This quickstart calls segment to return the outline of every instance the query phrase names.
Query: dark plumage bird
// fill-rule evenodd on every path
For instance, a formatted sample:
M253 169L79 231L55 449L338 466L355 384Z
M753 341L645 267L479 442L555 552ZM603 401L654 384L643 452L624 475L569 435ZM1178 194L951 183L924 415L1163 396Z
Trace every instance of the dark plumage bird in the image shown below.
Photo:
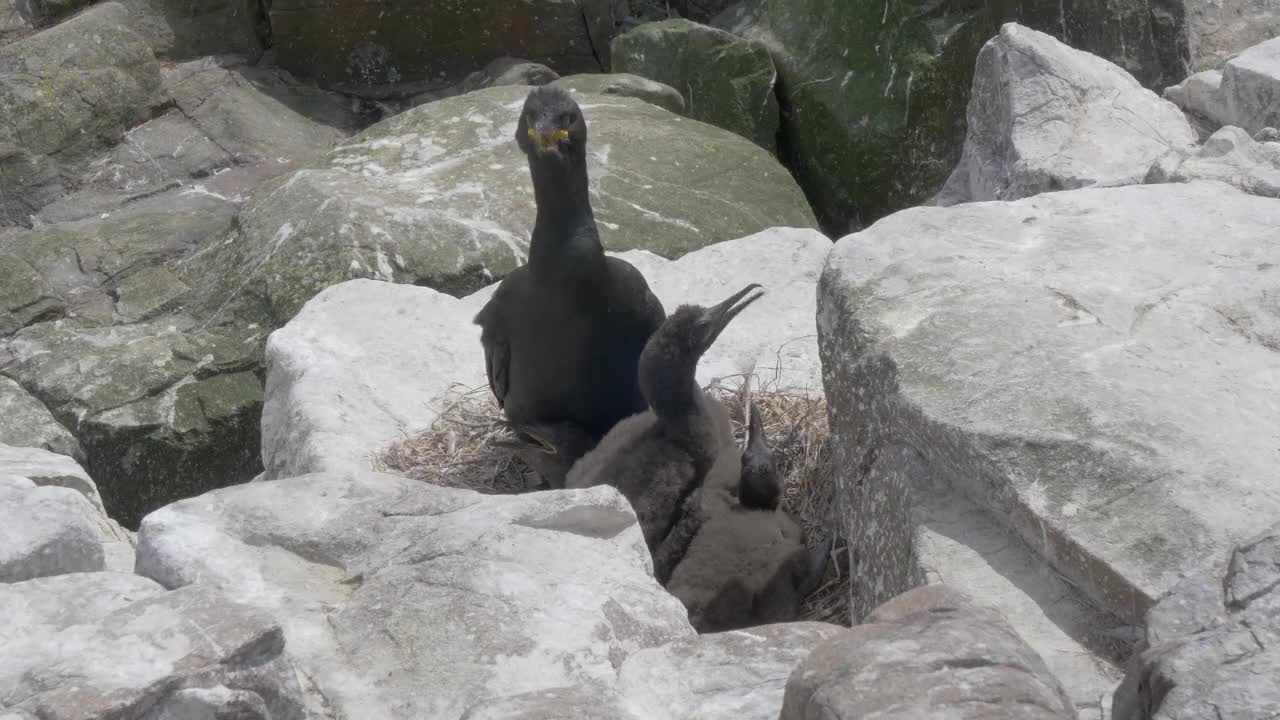
M700 632L716 632L797 619L802 601L817 588L823 578L831 545L830 538L810 550L805 547L800 526L779 503L783 491L756 407L752 402L747 444L743 454L741 474L736 488L721 482L709 482L688 500L686 511L672 534L690 537L683 555L677 562L665 587L685 605L692 625Z
M648 339L666 316L663 307L635 266L604 254L589 199L586 153L587 127L578 105L560 88L536 87L527 96L516 130L516 142L528 158L537 207L528 262L507 275L473 321L480 326L489 385L509 420L530 425L568 423L578 426L595 441L604 436L619 420L646 409L637 381L638 358Z
M615 486L632 504L654 558L655 578L665 583L673 561L683 555L678 536L663 546L687 499L703 482L716 478L737 479L741 473L740 457L727 409L717 400L702 392L695 379L697 364L731 320L762 294L747 295L761 286L752 283L715 306L681 305L655 332L644 348L639 361L639 384L650 409L619 422L596 446L573 466L565 482L570 488L609 484Z

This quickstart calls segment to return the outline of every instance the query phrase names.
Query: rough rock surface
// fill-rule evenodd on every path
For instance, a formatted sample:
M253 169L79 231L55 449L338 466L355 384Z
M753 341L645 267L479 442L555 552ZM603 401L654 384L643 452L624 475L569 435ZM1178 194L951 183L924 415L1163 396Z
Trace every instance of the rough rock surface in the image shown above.
M1199 72L1216 68L1231 56L1249 47L1280 35L1280 7L1270 0L1184 0L1191 72Z
M569 72L600 71L599 57L605 56L615 20L610 0L550 0L534 3L494 3L470 0L434 5L432 13L424 13L417 2L390 2L355 10L336 0L275 0L270 7L270 24L280 65L301 76L313 77L323 85L341 86L356 93L376 93L384 86L444 78L458 79L496 57L518 56Z
M607 690L614 685L617 670L634 651L693 635L683 607L653 580L651 559L629 503L611 487L509 496L485 496L390 475L354 472L310 475L225 488L163 508L145 518L139 537L138 572L170 588L189 586L221 589L236 601L262 610L282 625L292 658L319 690L310 702L327 701L331 715L342 717L457 717L479 700L573 685Z
M310 297L331 284L360 277L423 285L458 296L483 287L524 261L535 209L527 162L513 141L517 114L529 89L508 85L417 107L369 128L332 152L329 167L303 170L263 186L238 217L239 233L191 265L194 274L213 279L204 290L205 305L275 327L287 322ZM578 97L591 131L588 149L594 211L605 247L612 250L643 248L668 257L777 225L814 226L813 216L795 182L767 152L734 134L681 117L627 96L582 96ZM231 288L221 278L240 278Z
M573 93L604 95L617 95L636 98L658 106L677 114L685 114L686 106L683 96L675 88L640 76L627 73L613 73L611 74L576 74L559 79L549 84L563 88Z
M168 316L150 321L114 327L86 327L72 321L45 322L24 329L10 340L7 351L12 358L0 371L46 403L55 416L79 438L88 459L89 470L102 489L108 513L127 527L134 527L144 513L170 501L251 477L259 469L257 421L261 407L261 384L254 372L260 360L261 332L255 329L199 328L188 317Z
M61 24L0 47L0 186L7 190L0 198L0 226L26 223L33 212L62 193L57 163L118 140L126 129L146 118L162 98L160 68L145 41L128 27L128 11L117 2L106 2L94 7Z
M496 285L459 300L425 288L370 281L352 281L330 288L313 298L291 322L268 338L266 395L262 424L263 460L269 479L311 472L368 468L376 451L409 433L420 432L432 423L450 386L482 387L486 384L478 328L470 322ZM763 283L767 294L726 329L699 365L700 382L737 373L754 361L762 377L776 374L779 388L818 389L820 381L814 335L814 286L831 243L815 230L779 228L705 248L672 262L639 250L620 254L642 272L669 312L682 302L706 303L720 299L749 282Z
M0 375L0 444L19 447L39 448L70 457L78 461L85 461L83 450L73 435L55 419L46 407L14 381Z
M1274 243L1280 204L1212 182L1054 192L1010 203L983 203L903 211L837 243L819 285L818 329L840 486L847 497L845 525L862 546L863 565L855 568L855 601L877 602L902 590L912 548L909 490L869 473L881 464L885 478L919 472L937 474L1003 520L1039 555L1101 607L1131 624L1183 574L1219 565L1229 547L1264 528L1280 511L1274 484L1275 425L1280 314L1274 289L1280 269L1280 247Z
M1251 194L1280 199L1280 142L1257 142L1239 127L1227 126L1217 131L1191 153L1185 154L1174 151L1153 165L1146 179L1147 183L1186 182L1198 179L1223 181Z
M868 717L896 720L971 719L989 720L1076 719L1075 710L1059 684L1038 657L996 612L975 607L961 594L931 586L908 592L892 600L876 612L866 624L856 626L822 643L795 668L788 681L780 720L851 720Z
M703 635L636 652L629 656L620 669L617 686L639 718L717 718L744 720L776 720L782 705L785 685L794 668L822 642L843 634L847 629L834 624L814 622L770 624L741 630Z
M210 587L196 586L168 592L154 582L135 575L111 573L81 573L0 586L0 647L0 712L6 717L57 720L112 717L199 718L225 717L300 720L305 716L296 672L285 654L281 629L258 610L230 602Z
M979 52L968 111L968 128L961 160L939 196L938 204L992 200L1014 200L1047 191L1140 183L1154 162L1169 150L1188 151L1197 137L1179 108L1146 89L1122 69L1101 58L1068 47L1048 35L1010 22Z
M1164 96L1189 112L1204 118L1214 124L1214 128L1230 125L1242 128L1252 136L1269 127L1280 127L1280 57L1280 36L1248 48L1226 61L1221 68L1200 72L1165 90Z
M1115 720L1141 720L1151 717L1185 720L1216 720L1220 718L1262 718L1280 715L1280 524L1242 543L1232 552L1224 583L1205 575L1192 575L1178 584L1152 608L1147 617L1147 641L1141 653L1135 656L1124 684L1117 690L1113 707Z
M612 70L638 75L673 87L682 94L689 117L732 131L772 151L776 146L776 136L780 126L780 113L774 87L777 75L768 51L762 43L686 20L676 19L642 25L614 39L611 48Z

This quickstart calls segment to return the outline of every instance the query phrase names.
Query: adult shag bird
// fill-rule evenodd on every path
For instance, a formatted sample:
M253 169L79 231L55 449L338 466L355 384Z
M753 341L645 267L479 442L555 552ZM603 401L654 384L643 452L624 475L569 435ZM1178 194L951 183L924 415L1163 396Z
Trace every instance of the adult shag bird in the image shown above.
M539 426L575 425L592 439L587 450L621 420L647 408L637 382L638 360L647 340L666 317L663 306L634 265L604 254L589 199L586 146L587 126L578 104L560 88L536 87L527 96L517 126L515 140L528 159L537 208L528 262L507 275L474 320L480 327L489 385L509 421L534 433ZM572 463L577 444L558 450L557 464ZM549 485L557 486L556 478L548 478Z
M566 487L575 488L612 484L632 503L655 563L655 578L664 583L671 568L669 563L681 557L683 548L662 545L678 520L688 498L710 477L736 483L741 475L741 459L727 409L720 401L707 395L696 383L696 365L731 320L763 294L748 295L761 286L752 283L715 306L682 305L652 334L640 357L639 382L649 410L623 420L573 466L566 479Z

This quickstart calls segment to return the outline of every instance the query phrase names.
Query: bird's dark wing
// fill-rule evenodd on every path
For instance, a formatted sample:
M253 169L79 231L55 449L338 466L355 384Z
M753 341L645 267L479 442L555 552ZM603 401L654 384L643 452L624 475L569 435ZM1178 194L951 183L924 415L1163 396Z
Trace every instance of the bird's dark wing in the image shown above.
M508 389L510 354L510 345L501 322L498 317L501 287L476 316L474 322L482 327L481 342L485 359L486 373L489 385L499 406L503 408Z
M638 299L638 313L652 333L666 318L665 310L661 302L649 287L642 273L627 261L609 255L606 259L612 283L621 292L623 297Z

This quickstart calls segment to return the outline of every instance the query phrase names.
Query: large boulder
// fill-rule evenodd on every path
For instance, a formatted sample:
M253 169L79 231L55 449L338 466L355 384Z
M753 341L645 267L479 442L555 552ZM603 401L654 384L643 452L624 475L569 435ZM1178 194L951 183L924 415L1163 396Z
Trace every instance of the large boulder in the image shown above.
M485 387L484 361L473 317L497 286L492 286L461 300L424 288L373 281L350 281L325 290L308 302L293 320L268 338L266 354L266 396L262 419L262 456L269 479L319 471L346 471L369 468L375 452L407 434L424 430L434 421L451 386ZM831 242L813 229L772 229L744 239L716 244L672 262L641 250L620 254L643 273L669 313L680 303L714 303L750 282L763 283L767 294L730 325L700 362L700 381L737 374L753 363L781 389L817 391L821 383L814 340L814 287Z
M630 504L613 487L489 497L390 475L354 471L248 483L176 503L147 516L140 532L137 571L167 587L215 588L271 617L283 627L285 642L301 673L313 682L333 717L456 718L474 704L492 698L570 686L605 692L615 685L617 669L634 652L693 635L683 607L654 581L650 556Z
M279 64L292 72L316 79L323 85L338 86L357 93L376 93L384 86L462 77L493 59L504 56L518 56L568 72L599 71L614 27L613 4L610 0L549 0L532 4L470 0L432 5L429 12L416 2L398 2L354 7L340 0L275 0L270 7L270 25Z
M145 513L168 502L212 488L248 479L258 472L258 421L262 397L261 382L255 372L260 361L262 336L260 329L203 328L184 316L167 316L136 324L95 328L69 321L42 323L25 329L10 339L8 352L12 359L0 371L43 400L56 417L75 433L86 453L89 471L101 487L107 512L127 527L134 527Z
M612 73L610 74L577 74L564 77L548 84L562 88L572 93L582 93L590 95L619 95L640 99L680 115L685 114L686 105L682 95L672 87L640 76L627 73Z
M642 76L675 88L681 93L689 117L732 131L771 151L776 148L776 136L780 126L780 113L774 87L777 75L767 49L759 42L739 37L725 31L684 20L674 19L640 26L614 39L611 47L612 71Z
M0 582L14 582L57 574L109 570L131 572L134 564L134 537L106 516L96 485L76 462L67 457L39 449L0 445L0 535Z
M1280 715L1280 525L1274 526L1233 549L1224 580L1197 574L1182 580L1148 612L1146 642L1131 662L1130 671L1114 696L1114 720L1142 720L1153 717L1186 720L1216 720L1220 718L1260 718Z
M1238 126L1253 136L1268 127L1280 127L1280 104L1276 100L1280 95L1280 36L1248 48L1227 60L1220 69L1213 69L1200 72L1165 90L1165 96L1185 110L1209 121L1214 129L1229 125Z
M1188 151L1197 137L1180 109L1140 85L1128 73L1108 61L1068 47L1048 35L1009 22L979 53L969 105L967 134L960 162L939 195L938 204L992 200L1014 200L1043 192L1100 185L1109 186L1141 183L1154 162L1168 151Z
M1280 198L1280 142L1257 142L1241 129L1233 126L1222 128L1209 137L1202 146L1189 153L1172 151L1153 166L1147 175L1146 182L1187 182L1198 179L1222 181L1233 185L1245 192L1266 197Z
M84 718L205 718L224 717L293 720L318 716L306 714L296 669L289 663L280 629L263 611L230 602L210 587L198 586L167 592L157 583L135 575L102 572L72 574L0 586L0 647L0 710L6 717L69 720Z
M146 42L130 29L128 11L117 2L102 3L60 24L0 48L0 189L0 226L25 223L32 212L62 193L54 156L61 161L117 141L127 129L147 118L162 100L160 68Z
M929 587L913 590L886 603L866 624L856 626L821 643L795 669L788 680L780 720L852 720L869 716L889 720L1075 720L1077 714L1066 694L1040 658L996 612L974 606L960 593Z
M954 486L987 510L1098 606L1135 625L1146 608L1184 574L1219 567L1229 548L1275 521L1280 503L1274 492L1277 408L1272 400L1280 390L1280 324L1273 289L1280 276L1280 245L1274 243L1280 204L1215 182L1202 182L1066 191L1026 199L902 211L836 243L819 286L818 331L846 528L861 557L852 569L854 605L880 601L909 587L913 547L910 486L902 477L929 475Z
M192 264L192 275L204 278L203 304L275 327L286 323L317 291L346 279L367 278L424 285L458 297L487 285L524 261L536 209L527 163L514 142L517 113L529 88L506 85L420 106L368 128L331 153L327 167L302 170L261 187L238 216L239 232ZM590 126L589 157L593 206L604 246L612 250L642 248L669 257L776 225L812 227L815 221L798 187L768 152L731 133L672 114L648 103L627 97L582 95L578 98Z

